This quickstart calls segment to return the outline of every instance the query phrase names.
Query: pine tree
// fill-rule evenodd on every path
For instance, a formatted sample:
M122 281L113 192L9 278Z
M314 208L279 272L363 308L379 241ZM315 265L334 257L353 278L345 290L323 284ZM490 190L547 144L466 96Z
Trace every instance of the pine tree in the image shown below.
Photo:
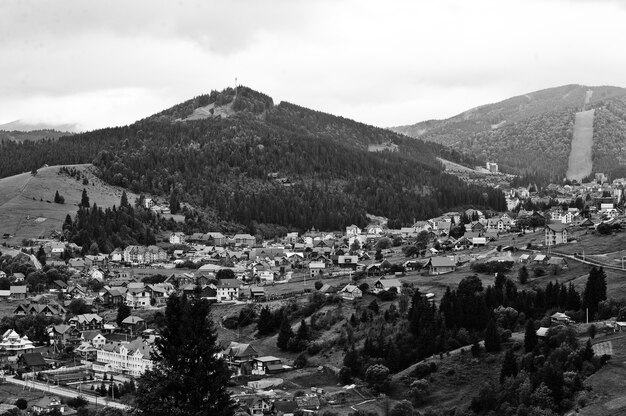
M89 208L90 206L89 197L88 197L86 189L84 188L82 192L81 201L79 205L81 207L85 208Z
M257 324L257 328L259 336L263 336L269 334L273 331L272 319L272 315L270 311L268 305L261 309L261 310Z
M227 389L230 373L224 360L215 358L219 349L215 327L210 315L210 304L205 299L171 296L168 300L165 316L165 327L156 343L155 362L154 368L145 372L139 380L136 397L136 406L140 414L147 414L155 416L188 415L232 416L234 412L234 404Z
M120 303L118 307L116 319L116 322L119 328L120 327L122 326L122 321L131 315L131 310L129 306L124 303Z
M506 352L504 358L500 374L500 381L502 384L507 377L513 377L517 376L518 370L517 362L513 351L510 347Z
M527 269L525 265L521 267L518 273L518 279L521 285L522 284L526 284L528 280L529 274Z
M491 319L488 324L485 330L485 348L487 352L495 352L500 351L501 347L501 341L497 329L497 327L493 319Z
M129 204L126 192L124 191L123 191L120 202L120 207L125 207L129 206Z
M40 246L38 250L36 255L37 259L41 264L43 266L45 266L46 262L46 254L43 248L43 246Z
M538 340L533 320L529 319L526 323L524 342L525 353L528 353L533 351L538 342Z
M286 313L284 313L281 322L277 339L277 347L284 351L288 350L290 340L294 337L294 334L290 324Z
M310 337L309 330L307 325L304 319L302 319L301 322L300 327L299 327L297 332L296 337L299 342L302 341L309 341Z
M62 228L64 231L68 231L72 229L72 225L73 223L70 214L67 214L64 222Z

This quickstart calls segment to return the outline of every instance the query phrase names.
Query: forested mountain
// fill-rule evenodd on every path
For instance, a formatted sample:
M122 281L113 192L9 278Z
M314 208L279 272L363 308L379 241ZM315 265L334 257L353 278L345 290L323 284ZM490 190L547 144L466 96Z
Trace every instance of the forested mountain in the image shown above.
M594 130L593 169L597 172L611 173L620 166L619 154L626 132L624 113L624 103L626 89L615 87L590 87L578 85L566 85L511 98L498 103L481 106L445 120L432 120L412 125L393 128L396 132L446 145L480 158L498 162L505 171L522 174L536 174L552 180L560 180L565 176L573 131L575 113L584 109L597 108Z
M104 129L40 143L2 143L0 150L0 175L9 175L43 165L92 162L99 168L103 180L141 192L169 196L202 208L211 214L212 218L245 224L253 233L257 224L273 224L287 228L304 230L313 227L325 230L340 229L352 223L365 225L367 213L389 217L396 226L439 214L445 210L468 205L483 206L501 210L506 207L501 191L468 185L445 173L436 158L440 156L459 163L472 164L477 161L440 145L416 140L385 130L286 103L275 105L270 97L244 87L198 97L125 127ZM399 152L368 152L368 144L394 143Z

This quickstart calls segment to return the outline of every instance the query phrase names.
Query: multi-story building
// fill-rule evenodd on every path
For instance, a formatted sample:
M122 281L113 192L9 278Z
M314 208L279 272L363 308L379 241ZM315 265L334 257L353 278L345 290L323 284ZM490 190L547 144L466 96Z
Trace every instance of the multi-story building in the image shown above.
M93 365L93 371L124 374L137 377L142 375L147 369L152 369L154 362L150 359L151 347L145 343L140 337L128 343L119 343L117 342L105 344L102 348L97 351L97 358Z

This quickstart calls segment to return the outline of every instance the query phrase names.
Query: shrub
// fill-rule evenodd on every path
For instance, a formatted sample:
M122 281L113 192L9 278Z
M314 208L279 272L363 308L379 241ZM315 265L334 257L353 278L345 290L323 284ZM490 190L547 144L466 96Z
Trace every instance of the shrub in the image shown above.
M22 398L16 400L15 404L18 409L23 410L24 410L28 407L28 403L26 399Z

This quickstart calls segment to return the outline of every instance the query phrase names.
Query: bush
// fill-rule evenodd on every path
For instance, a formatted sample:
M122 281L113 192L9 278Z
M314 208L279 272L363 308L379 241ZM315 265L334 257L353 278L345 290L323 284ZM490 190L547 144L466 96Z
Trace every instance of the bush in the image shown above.
M546 273L544 269L539 267L538 267L534 269L533 272L536 277L544 276Z
M307 352L311 355L314 355L318 353L322 350L324 346L324 342L322 341L316 341L310 343L307 348Z
M15 406L19 408L17 409L24 410L28 407L28 403L26 399L22 398L21 398L17 400L16 399Z
M298 355L294 361L294 367L297 368L303 368L307 366L308 365L308 361L306 357L303 353L302 353Z
M429 365L425 363L420 363L415 366L415 367L411 374L414 377L421 379L426 377L431 373L431 369Z
M316 281L314 285L314 286L316 290L320 290L323 286L323 283L320 281Z
M78 397L74 398L67 399L67 402L68 406L75 408L79 408L84 407L88 404L88 402L85 398L81 396L76 396Z

